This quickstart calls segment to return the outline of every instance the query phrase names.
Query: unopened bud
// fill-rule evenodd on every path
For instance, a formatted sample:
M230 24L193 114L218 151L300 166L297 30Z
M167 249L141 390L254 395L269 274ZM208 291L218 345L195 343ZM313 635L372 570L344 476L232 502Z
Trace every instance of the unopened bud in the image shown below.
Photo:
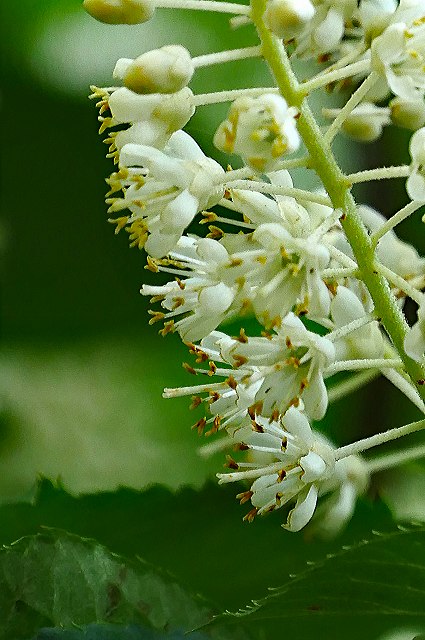
M218 149L227 153L235 153L240 155L245 163L260 173L272 171L283 155L297 151L300 145L300 139L296 126L297 108L289 107L283 97L273 94L265 94L256 98L242 97L234 101L230 109L227 119L218 128L214 137L214 144Z
M155 3L151 0L84 0L83 5L86 11L93 17L101 22L112 24L139 24L147 21L153 16L155 9Z
M267 3L265 15L265 21L270 30L276 35L281 38L287 39L298 35L305 25L313 18L315 11L313 4L308 0L272 0Z
M156 93L175 93L187 85L193 74L194 68L190 54L185 48L179 45L170 45L155 50L149 51L129 62L128 66L122 65L120 69L116 67L115 76L122 70L122 77L126 87L139 94Z
M193 114L195 110L193 103L193 94L190 89L186 87L178 92L164 96L160 94L138 95L123 87L112 93L109 99L109 107L115 123L133 123L146 121L150 120L159 122L172 132L181 128L186 124Z
M412 131L416 131L425 125L425 103L423 99L413 101L404 99L396 96L389 104L391 111L391 121L397 126L408 129Z
M347 117L342 126L342 130L348 137L361 142L372 142L378 139L382 134L384 126L390 124L388 109L378 107L372 103L364 103L359 106Z
M372 142L379 138L382 134L383 127L390 124L390 109L386 108L381 108L370 102L364 102L358 106L351 112L342 125L342 131L349 137L360 142ZM335 118L340 114L341 109L322 109L323 116L327 118Z

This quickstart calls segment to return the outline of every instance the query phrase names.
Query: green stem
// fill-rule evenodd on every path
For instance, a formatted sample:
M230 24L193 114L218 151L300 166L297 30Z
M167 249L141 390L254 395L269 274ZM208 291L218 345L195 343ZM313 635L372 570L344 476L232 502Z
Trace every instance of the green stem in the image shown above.
M342 209L346 215L342 223L347 238L351 246L358 265L360 278L366 285L374 302L376 315L380 318L385 329L404 364L405 368L417 387L421 397L425 400L425 368L407 356L404 350L404 340L408 327L402 311L398 307L386 281L375 267L375 259L374 248L366 229L360 217L346 177L339 168L330 145L325 139L316 121L300 84L294 73L282 42L269 31L264 22L263 17L267 0L252 0L251 9L251 17L255 25L262 44L263 56L272 71L281 94L291 106L297 107L300 112L298 128L311 159L311 163L327 191L334 207Z

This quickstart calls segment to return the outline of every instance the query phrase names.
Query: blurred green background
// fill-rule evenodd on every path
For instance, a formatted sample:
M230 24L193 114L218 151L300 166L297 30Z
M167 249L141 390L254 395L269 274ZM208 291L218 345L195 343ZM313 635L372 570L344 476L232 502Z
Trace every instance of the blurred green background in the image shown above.
M1 107L2 111L1 245L0 458L0 502L30 495L39 472L53 479L60 476L66 488L74 493L113 488L125 484L139 489L157 481L174 488L182 484L200 485L222 467L222 454L206 461L198 456L199 441L189 428L199 417L188 413L188 400L162 400L162 387L189 383L180 363L188 354L176 336L159 337L156 328L147 326L147 301L138 294L142 282L159 280L144 269L144 254L129 248L124 231L116 238L106 216L104 178L113 170L97 132L97 109L88 101L89 85L110 86L114 62L120 57L133 57L158 46L179 41L195 55L256 42L250 26L232 33L225 17L160 10L150 23L135 27L112 27L97 23L84 13L78 0L22 0L1 3L0 48L2 63ZM338 443L346 443L353 437L398 424L402 414L414 420L416 413L384 382L377 382L353 400L343 400L331 408L324 426ZM202 68L191 85L195 93L271 83L261 62L227 64L224 74ZM407 161L406 137L386 132L381 142L358 161L359 147L343 140L338 144L347 169L375 165L382 150L393 154L387 164ZM210 134L225 114L226 105L200 109L187 127L207 153L220 157L210 146ZM384 190L370 192L367 200L389 213L405 200L403 189L386 204ZM400 231L405 239L415 236L417 222L408 221ZM294 172L299 185L303 174ZM326 103L337 103L332 95Z

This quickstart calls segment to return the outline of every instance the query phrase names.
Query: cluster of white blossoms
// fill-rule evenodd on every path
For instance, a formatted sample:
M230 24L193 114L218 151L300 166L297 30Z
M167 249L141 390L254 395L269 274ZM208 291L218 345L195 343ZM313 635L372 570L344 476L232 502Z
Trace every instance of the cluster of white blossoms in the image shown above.
M106 23L140 23L150 19L157 7L208 10L231 14L233 27L253 21L261 41L254 46L193 57L182 45L171 45L117 61L114 74L119 86L92 90L100 110L101 134L106 130L109 155L117 166L107 181L110 188L106 200L116 231L127 229L131 245L146 250L148 270L169 275L169 282L142 286L141 293L152 298L151 323L160 322L162 335L177 331L197 362L184 365L189 373L204 377L205 383L163 391L165 397L192 395L192 408L206 407L205 414L193 425L201 435L223 434L218 446L233 446L241 460L228 456L228 471L217 475L221 483L241 481L249 484L237 498L253 504L246 519L284 507L286 529L297 532L310 522L320 498L316 527L329 534L337 532L350 518L358 495L366 491L371 471L385 467L385 458L364 461L360 452L425 427L424 420L337 448L312 424L325 416L329 402L353 391L381 373L424 414L425 362L425 261L412 246L396 237L394 228L425 204L425 0L253 0L251 5L201 0L84 0L86 11ZM389 123L415 131L410 142L411 164L342 174L331 151L332 140L340 130L366 143L375 140ZM276 79L276 87L258 87L194 95L187 85L198 68L253 57L265 57ZM227 117L211 135L217 149L232 155L240 169L226 168L205 154L184 129L197 108L219 102L231 102ZM354 183L404 177L410 201L388 220L368 206L356 204L350 193ZM325 132L318 126L306 99L311 92L328 86L351 87L351 95L343 108L323 112L334 120ZM325 68L301 83L291 70L291 58L315 57ZM295 185L291 170L297 168L317 175L318 191L307 191ZM403 311L406 298L418 305L418 319L409 329ZM240 322L236 338L226 333L227 321ZM247 335L245 322L252 327L253 335Z

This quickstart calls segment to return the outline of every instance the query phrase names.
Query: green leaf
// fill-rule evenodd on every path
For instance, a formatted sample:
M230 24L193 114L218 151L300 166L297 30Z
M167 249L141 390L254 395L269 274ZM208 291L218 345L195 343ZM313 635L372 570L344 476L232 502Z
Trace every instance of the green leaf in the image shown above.
M160 640L165 637L168 640L185 640L185 634L181 631L176 631L168 633L160 633L147 628L143 628L135 625L126 625L126 626L106 624L99 625L95 624L91 624L73 629L47 628L41 629L37 635L31 640ZM190 635L190 640L202 640L205 636L199 633L194 633Z
M326 633L327 638L356 637L356 633L366 640L388 628L398 625L420 625L420 632L425 631L425 526L408 528L399 527L391 533L374 532L373 538L363 540L358 544L344 548L336 554L329 554L321 561L309 563L307 570L290 576L288 581L265 597L234 613L226 612L208 624L217 627L224 623L247 629L265 637L284 629L286 634L296 633L299 638L322 637L321 633Z
M185 635L180 631L163 634L149 629L134 625L126 625L126 626L106 624L99 625L94 624L72 629L46 628L41 630L32 640L160 640L165 637L168 640L185 640ZM193 640L201 640L206 637L199 633L194 633L189 637Z
M92 623L137 623L162 631L170 629L188 631L212 618L212 607L201 597L190 594L168 575L140 560L128 561L92 541L62 532L51 532L25 538L0 552L0 585L1 637L9 640L27 638L30 626L33 633L43 626L61 626L68 627Z
M392 524L391 516L385 506L380 503L361 502L347 531L336 541L325 542L311 539L304 533L292 534L281 529L282 518L278 512L249 524L241 521L246 509L239 506L235 498L235 486L219 487L211 483L199 492L186 488L175 493L157 485L141 493L124 488L116 492L76 497L70 496L61 488L44 479L40 484L33 504L15 504L0 506L0 543L9 544L21 536L38 533L41 526L65 529L81 536L94 538L114 552L130 557L141 556L146 560L173 573L179 581L204 595L220 608L238 608L251 599L263 595L268 587L280 584L283 576L300 571L307 560L316 560L339 549L342 544L350 544L368 535L373 528L388 529ZM255 579L249 572L255 572Z

